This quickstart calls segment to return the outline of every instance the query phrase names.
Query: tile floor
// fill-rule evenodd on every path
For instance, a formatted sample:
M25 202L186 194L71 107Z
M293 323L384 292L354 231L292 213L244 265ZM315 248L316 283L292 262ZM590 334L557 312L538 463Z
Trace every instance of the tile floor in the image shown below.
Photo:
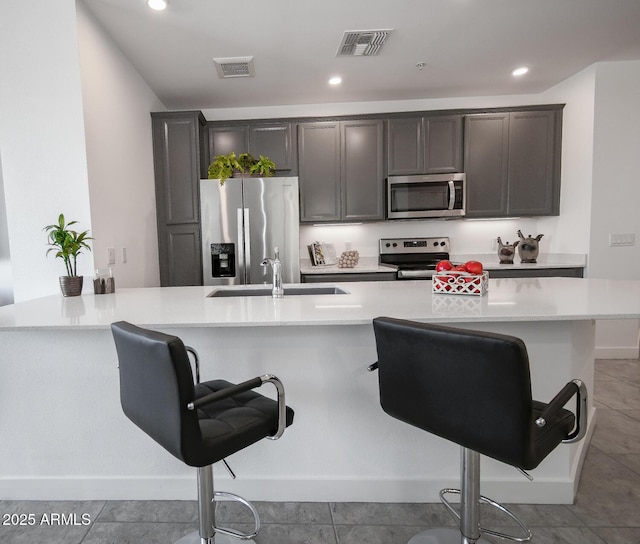
M512 505L512 510L530 526L534 534L533 544L640 544L640 360L599 360L596 364L595 400L598 411L598 424L586 459L575 505ZM38 542L53 544L168 544L197 528L196 503L187 501L107 501L71 502L0 501L0 544L16 544ZM454 525L441 504L318 503L256 503L262 519L262 529L255 541L259 544L405 544L412 535L428 527ZM245 528L247 519L235 505L223 503L218 510L218 519L240 529ZM12 514L33 514L36 525L23 527L11 526ZM56 525L55 513L76 514L75 524L64 523ZM505 530L490 511L483 516L483 525ZM83 513L90 522L83 526ZM503 541L488 538L492 543Z

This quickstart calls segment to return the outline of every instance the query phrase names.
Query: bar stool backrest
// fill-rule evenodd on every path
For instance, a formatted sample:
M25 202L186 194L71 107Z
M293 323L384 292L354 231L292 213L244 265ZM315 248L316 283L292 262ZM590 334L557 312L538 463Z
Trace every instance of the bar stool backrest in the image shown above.
M383 410L395 418L490 457L518 467L526 466L531 455L533 430L533 409L528 355L525 345L519 338L503 335L465 330L382 317L373 321L378 353L380 399Z
M127 417L142 430L176 457L186 463L190 456L190 449L201 443L201 434L196 411L187 409L187 404L194 400L194 385L190 362L183 342L177 337L154 331L143 329L126 322L118 322L111 325L119 361L120 395L122 408Z

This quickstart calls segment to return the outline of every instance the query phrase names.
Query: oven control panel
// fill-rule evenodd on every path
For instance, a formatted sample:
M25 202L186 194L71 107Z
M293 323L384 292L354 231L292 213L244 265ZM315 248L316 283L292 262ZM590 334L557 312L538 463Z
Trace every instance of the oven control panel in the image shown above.
M430 237L428 238L402 238L380 239L379 244L379 249L380 255L399 254L412 254L421 253L425 254L434 253L450 253L449 237Z

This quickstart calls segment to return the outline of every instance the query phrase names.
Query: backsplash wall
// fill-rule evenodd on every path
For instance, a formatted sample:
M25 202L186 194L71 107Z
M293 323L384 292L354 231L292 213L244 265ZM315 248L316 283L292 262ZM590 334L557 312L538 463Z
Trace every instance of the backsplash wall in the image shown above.
M305 258L307 254L306 246L312 242L319 241L334 244L337 253L344 251L346 242L351 242L352 249L358 250L361 256L378 256L378 242L380 238L409 237L433 237L446 236L450 238L452 254L484 253L495 254L497 250L496 237L500 236L504 242L513 242L518 238L517 233L519 228L525 236L531 235L544 234L541 244L541 253L585 253L587 252L566 247L555 239L554 218L515 218L495 220L426 220L393 221L347 225L300 225L300 255Z

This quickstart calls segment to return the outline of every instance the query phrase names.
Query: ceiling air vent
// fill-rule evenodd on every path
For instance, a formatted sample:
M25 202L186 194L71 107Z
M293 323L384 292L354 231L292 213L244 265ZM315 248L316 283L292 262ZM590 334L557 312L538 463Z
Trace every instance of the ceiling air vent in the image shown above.
M385 43L387 38L393 29L387 29L383 30L345 31L336 56L370 56L377 55Z
M237 57L233 58L213 58L219 78L253 77L255 75L253 57Z

